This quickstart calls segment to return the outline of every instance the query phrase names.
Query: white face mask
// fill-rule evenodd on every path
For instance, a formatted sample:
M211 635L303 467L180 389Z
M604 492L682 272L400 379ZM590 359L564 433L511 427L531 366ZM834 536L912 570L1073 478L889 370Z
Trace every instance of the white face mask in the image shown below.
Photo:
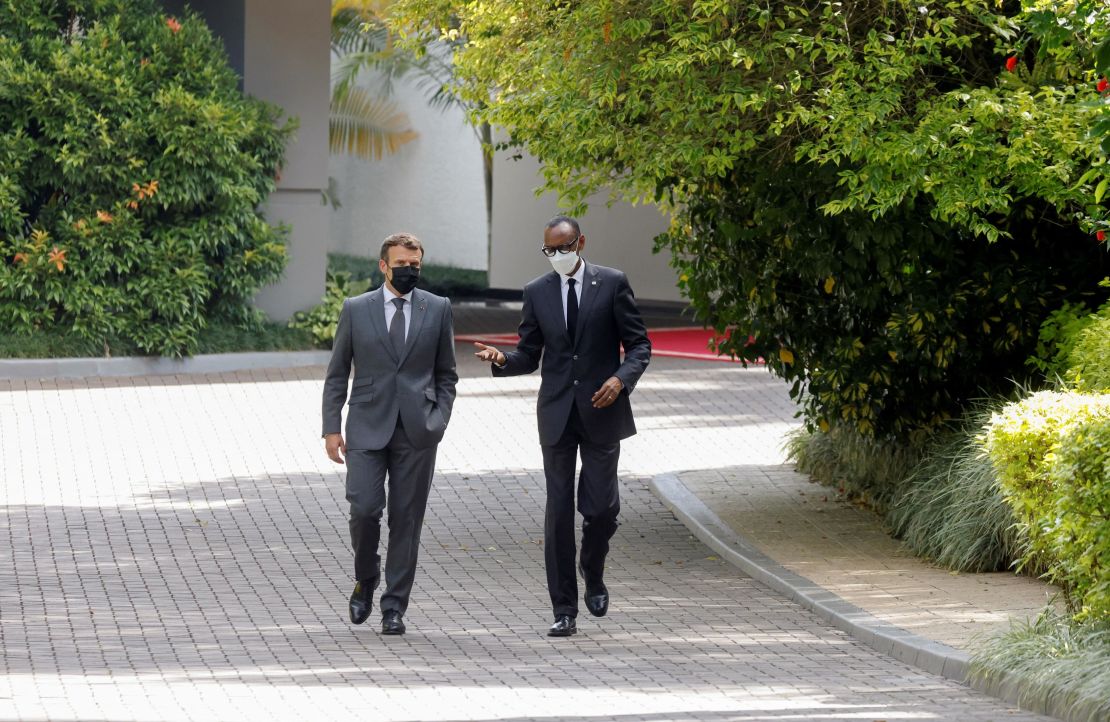
M573 253L557 253L548 259L555 271L561 275L569 275L574 271L580 259L579 253L577 251Z

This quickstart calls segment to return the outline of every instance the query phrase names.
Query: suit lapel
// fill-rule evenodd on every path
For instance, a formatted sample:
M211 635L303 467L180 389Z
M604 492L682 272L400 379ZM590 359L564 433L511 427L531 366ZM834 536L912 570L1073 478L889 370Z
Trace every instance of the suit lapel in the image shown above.
M385 348L390 357L397 363L397 357L389 338L385 322L385 312L383 296L384 292L384 285L368 294L367 298L369 314L372 325L380 341L379 345Z
M423 327L426 318L427 300L420 291L414 289L411 297L409 326L404 351L397 363L402 365L411 351Z
M581 301L579 305L579 311L575 331L575 347L582 336L585 320L600 290L601 278L596 268L590 264L583 261L586 265L583 275Z

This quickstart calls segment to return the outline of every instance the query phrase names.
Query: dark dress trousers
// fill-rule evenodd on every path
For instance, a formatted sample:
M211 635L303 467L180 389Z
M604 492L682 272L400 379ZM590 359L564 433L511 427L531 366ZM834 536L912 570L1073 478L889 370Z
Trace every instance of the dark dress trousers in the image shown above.
M618 270L586 263L574 339L566 330L560 276L553 271L532 281L524 287L522 316L517 349L505 352L506 364L492 367L494 376L510 376L530 373L541 367L541 384L537 404L539 438L543 453L547 492L545 523L545 564L554 614L578 615L574 528L575 490L574 475L579 451L583 462L577 490L577 508L583 516L583 535L580 562L588 584L601 581L610 538L616 532L619 507L617 473L620 440L636 434L629 396L650 361L651 346L626 275ZM593 408L591 396L613 375L620 379L624 387L615 402L603 409Z
M386 585L381 598L380 610L405 613L415 574L421 529L432 479L437 447L450 419L458 377L455 362L452 313L449 300L417 289L404 312L411 314L404 346L398 353L386 327L383 293L393 295L383 287L343 302L323 393L323 434L340 432L343 404L348 403L345 439L347 450L346 498L350 503L350 529L356 579L376 587L380 580L381 559L378 553L381 514L387 508L386 479L389 485L388 502L389 545L385 571ZM348 396L348 382L353 365L354 377Z

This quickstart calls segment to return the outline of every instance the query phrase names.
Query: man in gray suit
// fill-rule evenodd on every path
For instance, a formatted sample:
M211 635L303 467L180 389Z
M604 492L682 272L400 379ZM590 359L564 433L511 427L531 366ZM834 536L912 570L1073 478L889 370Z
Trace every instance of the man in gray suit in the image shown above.
M404 634L404 616L415 575L421 530L433 474L437 448L450 418L457 382L451 306L449 300L415 288L424 254L420 240L408 233L387 236L381 248L379 267L386 279L382 287L343 302L323 390L323 433L329 458L347 466L346 497L350 504L350 528L356 584L348 604L352 623L361 625L370 615L373 592L380 582L381 560L378 553L381 515L388 508L389 541L385 570L385 588L380 601L383 634ZM343 404L348 403L345 439L340 427ZM353 363L354 378L348 399L348 383Z
M617 529L619 508L617 471L621 440L636 433L629 397L650 360L651 346L627 276L621 271L586 262L580 255L587 242L575 219L558 215L547 224L541 249L554 269L524 287L522 316L517 349L505 352L478 342L477 357L492 363L494 377L533 373L542 364L537 413L547 490L544 553L548 584L555 620L547 635L561 637L575 634L578 610L574 526L576 460L580 452L582 463L577 492L577 506L583 517L582 547L578 567L585 583L584 603L593 616L605 616L610 599L603 577L609 541Z

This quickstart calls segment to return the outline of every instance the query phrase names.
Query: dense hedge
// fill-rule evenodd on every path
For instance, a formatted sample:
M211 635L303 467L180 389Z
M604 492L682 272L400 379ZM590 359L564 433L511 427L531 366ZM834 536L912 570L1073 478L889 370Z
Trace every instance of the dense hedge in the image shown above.
M1071 591L1079 616L1110 619L1110 418L1100 417L1078 425L1061 440L1060 447L1051 465L1049 477L1053 494L1053 505L1039 519L1056 563L1052 571L1053 576Z
M1110 395L1044 391L1007 406L992 416L983 439L1003 492L1029 542L1019 562L1022 566L1047 570L1048 578L1062 586L1068 594L1074 611L1081 616L1110 616L1110 524L1110 467L1108 454L1110 438Z
M263 285L277 278L286 261L281 233L265 222L257 210L273 188L292 125L278 128L279 109L242 96L221 45L197 16L166 17L153 0L25 0L0 4L0 331L31 333L40 328L61 328L95 341L123 338L150 353L179 354L194 351L198 332L210 317L240 323L254 320L249 299Z

